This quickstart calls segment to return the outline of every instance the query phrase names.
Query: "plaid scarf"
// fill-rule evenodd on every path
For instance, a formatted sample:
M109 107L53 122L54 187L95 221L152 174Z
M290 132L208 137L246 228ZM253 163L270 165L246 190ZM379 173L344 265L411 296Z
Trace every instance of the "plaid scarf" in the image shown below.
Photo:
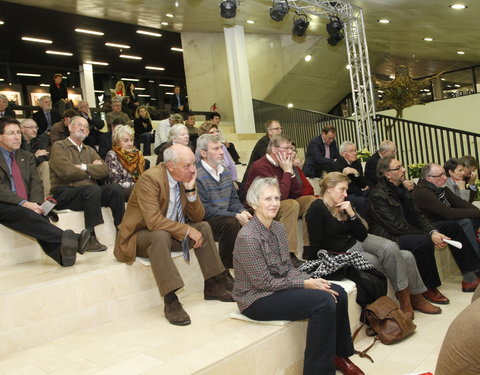
M118 158L118 159L122 165L132 176L133 181L136 182L141 174L144 172L145 162L144 158L140 151L135 148L131 151L124 150L119 146L114 146L112 147Z

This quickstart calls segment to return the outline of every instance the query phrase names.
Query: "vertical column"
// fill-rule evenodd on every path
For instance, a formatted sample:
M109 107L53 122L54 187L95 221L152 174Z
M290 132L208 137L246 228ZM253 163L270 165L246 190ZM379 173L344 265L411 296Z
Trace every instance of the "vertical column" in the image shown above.
M90 107L96 107L96 102L94 90L93 69L92 64L83 64L79 66L80 78L80 84L82 89L83 95L83 99L88 101Z
M224 28L225 41L232 99L236 133L255 133L255 128L251 90L247 54L245 44L244 28L240 26L236 26L228 28Z
M443 84L440 78L439 77L435 77L432 81L433 94L433 98L434 100L438 100L443 99Z

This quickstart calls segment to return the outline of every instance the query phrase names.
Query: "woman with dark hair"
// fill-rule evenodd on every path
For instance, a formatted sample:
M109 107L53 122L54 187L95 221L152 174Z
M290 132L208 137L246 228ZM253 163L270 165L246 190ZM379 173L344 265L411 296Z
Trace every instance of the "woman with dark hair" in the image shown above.
M354 354L348 315L348 298L343 288L324 279L314 279L295 268L290 260L288 243L284 225L274 220L280 207L280 197L279 184L277 178L256 178L247 192L247 201L256 214L238 233L233 254L233 264L235 272L235 281L232 295L242 313L251 319L260 320L296 320L309 319L308 323L303 372L304 375L334 375L337 368L345 375L361 375L365 373L347 358Z
M52 105L62 116L64 111L73 108L68 96L67 88L63 82L63 75L59 73L55 73L53 79L52 83L50 84L49 91L51 97Z
M475 199L477 193L476 189L466 185L465 176L465 166L464 162L460 159L452 158L445 163L444 168L446 174L448 178L446 183L448 188L454 192L458 196L466 201L471 202Z
M136 109L135 116L134 124L135 136L135 147L140 150L140 144L143 143L144 147L143 152L144 156L151 156L151 144L153 140L152 130L153 130L149 112L145 106L140 106Z

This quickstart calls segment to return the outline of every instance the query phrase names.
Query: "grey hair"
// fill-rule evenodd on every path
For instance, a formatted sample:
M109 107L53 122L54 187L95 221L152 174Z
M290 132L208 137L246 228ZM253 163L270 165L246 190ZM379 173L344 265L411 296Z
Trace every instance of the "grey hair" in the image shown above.
M345 152L347 147L352 146L350 145L354 145L356 144L350 141L344 141L339 147L339 153L341 154Z
M36 125L37 125L35 121L31 118L27 118L23 119L20 123L20 127L22 128L28 124L28 123L32 122Z
M220 142L220 141L219 137L213 134L212 134L206 133L208 134L204 134L197 139L197 151L207 151L208 149L208 145L211 143L216 143Z
M282 142L288 142L292 143L292 139L291 139L287 136L283 134L278 134L271 138L266 151L267 153L271 153L273 147L279 147Z
M3 94L0 94L0 100L2 100L2 99L6 101L8 105L9 100L8 102L8 100L7 96Z
M77 115L77 116L72 117L70 121L70 124L74 124L79 120L84 119L84 117L80 116Z
M44 95L39 98L39 102L41 102L46 98L51 99L50 95Z
M388 151L391 149L392 144L394 144L395 143L389 140L384 140L380 143L379 150L377 150L381 153L385 153L383 152Z
M112 136L112 144L116 146L118 146L120 142L121 137L125 134L129 134L132 138L134 136L134 132L132 128L128 125L119 125L114 128Z
M258 206L259 202L259 198L260 192L264 187L269 186L275 187L279 192L279 184L277 178L273 177L256 177L250 186L247 193L246 198L247 203L252 207L254 206Z
M168 140L171 141L178 136L181 130L185 130L187 133L188 135L188 129L185 125L181 124L175 124L177 125L173 125L169 131L169 135Z
M421 170L421 174L422 178L424 178L429 177L431 172L432 166L437 165L436 163L428 163L430 164L426 164Z
M183 118L181 114L175 113L170 116L170 121L174 124L183 124Z
M165 149L163 155L164 159L164 163L172 162L173 163L177 163L178 161L178 157L174 149L171 148L173 147L168 147L170 148Z
M80 100L77 105L77 108L83 104L86 103L87 105L89 104L87 100Z
M112 104L117 102L121 104L122 103L122 99L118 97L115 97L111 99L111 102Z

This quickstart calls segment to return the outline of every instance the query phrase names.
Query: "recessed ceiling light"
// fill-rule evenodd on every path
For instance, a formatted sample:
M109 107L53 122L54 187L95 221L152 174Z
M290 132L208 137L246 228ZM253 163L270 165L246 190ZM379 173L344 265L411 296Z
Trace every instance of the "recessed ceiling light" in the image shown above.
M174 93L172 92L165 92L165 95L174 95Z
M17 76L24 76L37 77L41 77L41 75L40 74L28 73L16 73Z
M288 103L287 107L290 108L294 107L293 106L293 104L292 103Z
M43 83L39 85L42 87L50 87L50 84Z
M183 52L183 49L178 47L171 47L171 49L172 51Z
M126 45L114 43L107 42L106 44L105 42L105 46L120 48L128 49L132 47L128 46L130 45Z
M147 89L140 87L135 87L135 90L143 91Z
M153 70L157 70L162 71L166 69L162 67L150 66L145 66L145 69Z
M467 8L467 6L463 4L458 3L456 4L450 5L449 7L453 9L459 10Z
M378 90L378 93L384 93L384 91L382 90Z
M349 64L347 64L345 68L348 70L352 69L351 68L351 65Z
M99 65L108 66L109 64L110 63L102 62L94 61L88 60L90 61L85 61L86 64Z
M5 79L4 78L0 78L0 80L2 83Z
M119 57L127 59L142 60L142 57L138 56L130 55L121 54Z
M445 78L441 78L442 81L446 81L446 79Z
M376 21L383 24L387 24L390 23L390 20L386 19L380 19Z
M133 78L121 78L122 81L128 81L139 82L139 79Z
M169 18L173 18L175 16L173 14L169 13L165 14L165 16Z
M169 22L161 22L161 25L166 26L170 25L167 23Z
M139 97L150 97L150 95L146 94L138 94Z
M312 59L312 55L309 54L305 56L304 60L307 62L308 62Z
M255 21L253 20L247 20L246 23L251 24L255 24Z
M21 39L25 41L28 41L40 43L49 44L54 43L50 40L45 39L30 37L22 37Z
M102 90L94 90L95 93L104 93L104 91Z
M150 83L154 83L156 81L152 80L147 81Z
M79 28L76 28L74 32L83 33L94 35L103 36L104 34L103 32L91 30Z
M67 52L58 51L50 50L46 50L46 53L49 54L57 55L68 56L73 56L73 53Z
M389 78L391 79L395 79L395 75L390 75Z
M159 84L159 86L164 87L175 87L175 85L171 84Z
M4 21L0 21L0 25L3 25L4 23Z
M179 1L175 1L174 5L175 5L176 8L178 8L180 4L179 5Z
M162 35L163 34L148 31L142 30L137 30L136 32L140 34L149 35L147 36L161 37Z
M433 41L434 39L430 37L424 37L423 40L426 41Z
M466 53L463 51L457 51L457 54L463 55Z
M458 84L457 84L453 85L458 88L462 86Z

